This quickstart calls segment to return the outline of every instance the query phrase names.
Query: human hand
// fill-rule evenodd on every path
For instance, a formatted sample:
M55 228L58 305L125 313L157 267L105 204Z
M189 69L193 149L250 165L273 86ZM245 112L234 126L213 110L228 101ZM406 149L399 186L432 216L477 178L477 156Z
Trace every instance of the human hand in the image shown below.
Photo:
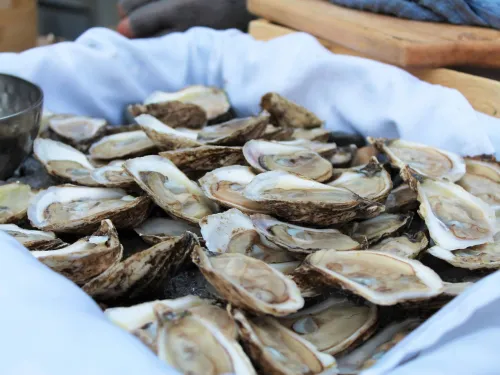
M118 32L130 38L142 38L177 31L184 31L194 26L204 26L216 29L223 29L234 28L246 31L249 22L252 18L246 8L246 0L120 0L118 4L118 10L122 19L117 28Z

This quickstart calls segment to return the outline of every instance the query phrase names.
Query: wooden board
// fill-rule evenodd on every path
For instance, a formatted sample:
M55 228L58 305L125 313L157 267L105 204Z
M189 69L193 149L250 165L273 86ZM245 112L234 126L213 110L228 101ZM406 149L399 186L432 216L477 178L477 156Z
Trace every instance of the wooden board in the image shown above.
M247 0L248 8L250 12L266 19L294 29L303 31L376 59L404 67L441 67L455 65L473 65L487 67L500 67L500 31L484 28L405 20L393 17L354 10L334 5L323 0Z
M437 84L456 89L462 93L476 110L500 118L500 82L464 73L454 71L449 69L440 68L438 69L409 69L409 72L423 80L433 84ZM296 32L295 30L274 24L264 20L255 20L250 23L249 32L253 37L259 40L268 40L285 35ZM334 53L366 57L359 53L334 43L318 38L319 42Z

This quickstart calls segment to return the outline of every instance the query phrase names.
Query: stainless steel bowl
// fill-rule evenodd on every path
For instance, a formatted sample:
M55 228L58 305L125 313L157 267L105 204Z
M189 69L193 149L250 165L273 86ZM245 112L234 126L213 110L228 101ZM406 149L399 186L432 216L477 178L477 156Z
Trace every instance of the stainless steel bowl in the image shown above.
M39 129L42 111L43 97L43 91L36 85L23 79L13 76L0 74L0 180L4 180L11 176L28 155L31 153L34 140L36 137Z

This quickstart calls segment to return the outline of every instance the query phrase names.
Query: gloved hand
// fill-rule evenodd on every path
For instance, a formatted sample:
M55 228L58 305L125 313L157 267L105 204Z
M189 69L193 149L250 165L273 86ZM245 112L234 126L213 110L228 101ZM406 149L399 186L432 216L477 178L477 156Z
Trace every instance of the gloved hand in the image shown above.
M120 0L118 4L118 11L122 19L118 26L117 31L128 38L142 38L177 31L184 31L194 26L204 26L216 29L223 29L234 28L246 31L248 24L252 17L247 10L245 0Z

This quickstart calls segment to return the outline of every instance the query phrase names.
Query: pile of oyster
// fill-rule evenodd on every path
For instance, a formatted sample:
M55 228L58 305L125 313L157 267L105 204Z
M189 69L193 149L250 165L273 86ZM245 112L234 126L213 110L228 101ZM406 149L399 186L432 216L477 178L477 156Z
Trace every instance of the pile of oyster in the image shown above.
M155 92L142 103L126 108L132 125L111 127L102 119L46 112L32 155L11 182L0 186L0 228L24 244L39 261L73 281L103 306L109 319L141 340L164 361L185 374L312 374L356 373L371 365L437 310L477 280L500 267L500 238L496 214L500 209L500 166L492 156L462 157L441 149L397 139L364 139L324 130L322 121L309 111L273 92L262 96L260 115L237 119L223 90L194 85L175 93Z

